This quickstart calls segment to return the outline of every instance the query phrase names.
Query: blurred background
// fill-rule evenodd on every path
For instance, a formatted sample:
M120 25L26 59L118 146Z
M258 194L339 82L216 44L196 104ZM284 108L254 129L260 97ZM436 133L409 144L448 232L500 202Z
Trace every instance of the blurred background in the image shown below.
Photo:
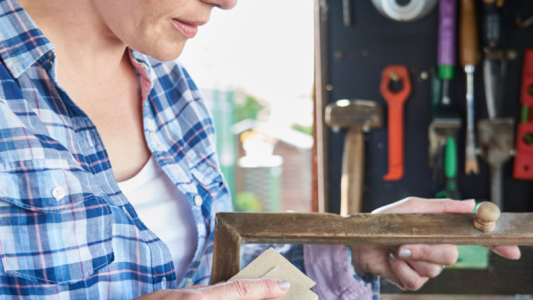
M311 212L311 181L313 110L312 96L314 75L313 46L313 17L314 1L255 0L251 1L240 1L236 7L230 11L214 10L210 22L201 28L198 35L189 41L179 59L200 89L213 115L217 134L217 145L221 167L232 195L235 211L264 212L291 211Z

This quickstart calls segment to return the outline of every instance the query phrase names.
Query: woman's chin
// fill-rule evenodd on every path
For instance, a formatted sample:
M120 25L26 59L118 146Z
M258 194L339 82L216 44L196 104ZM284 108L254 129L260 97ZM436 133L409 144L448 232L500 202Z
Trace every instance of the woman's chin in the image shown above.
M130 47L141 53L149 56L157 60L162 61L171 61L175 60L180 56L183 51L186 41L186 40L170 43L164 43L158 42L160 43L145 44L141 47L137 48L132 46Z

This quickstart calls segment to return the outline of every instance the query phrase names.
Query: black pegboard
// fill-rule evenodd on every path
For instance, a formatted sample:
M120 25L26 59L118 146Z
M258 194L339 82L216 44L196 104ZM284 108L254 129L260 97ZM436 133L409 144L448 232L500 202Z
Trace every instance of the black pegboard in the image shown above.
M401 181L387 182L381 178L388 171L387 126L372 131L366 135L365 187L363 198L363 211L367 212L400 199L410 196L432 198L444 185L432 182L432 171L428 166L428 127L431 121L430 90L432 80L422 80L419 75L424 71L429 73L437 58L438 8L425 18L411 23L401 23L390 20L378 13L370 1L352 0L353 26L344 27L342 16L342 0L327 0L328 83L333 87L328 96L330 103L339 99L364 99L377 101L387 107L379 91L382 69L391 64L405 64L411 71L413 91L405 106L405 176ZM503 106L503 117L513 117L518 120L519 112L519 89L521 80L522 56L525 48L533 48L533 26L518 30L515 19L517 14L525 18L533 14L533 1L506 1L503 19L505 26L506 47L516 50L519 55L517 60L509 63L506 81L505 102ZM464 127L458 136L459 168L458 183L464 199L489 199L489 167L479 158L480 175L464 175ZM504 166L504 212L532 212L533 182L512 179L512 160ZM328 136L329 191L330 211L336 213L340 212L340 187L341 165L345 131L334 133L330 130ZM451 99L459 109L465 122L465 74L458 65L455 79L451 83ZM475 81L476 119L487 117L481 64L476 67ZM482 0L477 0L478 7L482 6ZM481 21L480 11L477 22Z

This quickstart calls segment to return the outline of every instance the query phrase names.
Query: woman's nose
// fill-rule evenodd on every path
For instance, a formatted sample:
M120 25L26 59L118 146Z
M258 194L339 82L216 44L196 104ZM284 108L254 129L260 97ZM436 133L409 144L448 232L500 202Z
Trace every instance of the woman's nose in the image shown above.
M220 8L225 10L232 9L237 4L237 0L203 0L204 2L209 3Z

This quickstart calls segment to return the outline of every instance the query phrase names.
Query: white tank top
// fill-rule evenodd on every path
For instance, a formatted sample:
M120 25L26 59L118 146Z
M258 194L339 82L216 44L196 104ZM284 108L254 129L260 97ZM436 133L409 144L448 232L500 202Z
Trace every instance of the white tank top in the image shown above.
M178 284L182 281L193 260L198 241L198 237L196 225L190 205L184 194L177 188L166 174L153 156L152 156L140 172L131 179L118 183L120 188L134 208L141 221L168 246L174 263Z

